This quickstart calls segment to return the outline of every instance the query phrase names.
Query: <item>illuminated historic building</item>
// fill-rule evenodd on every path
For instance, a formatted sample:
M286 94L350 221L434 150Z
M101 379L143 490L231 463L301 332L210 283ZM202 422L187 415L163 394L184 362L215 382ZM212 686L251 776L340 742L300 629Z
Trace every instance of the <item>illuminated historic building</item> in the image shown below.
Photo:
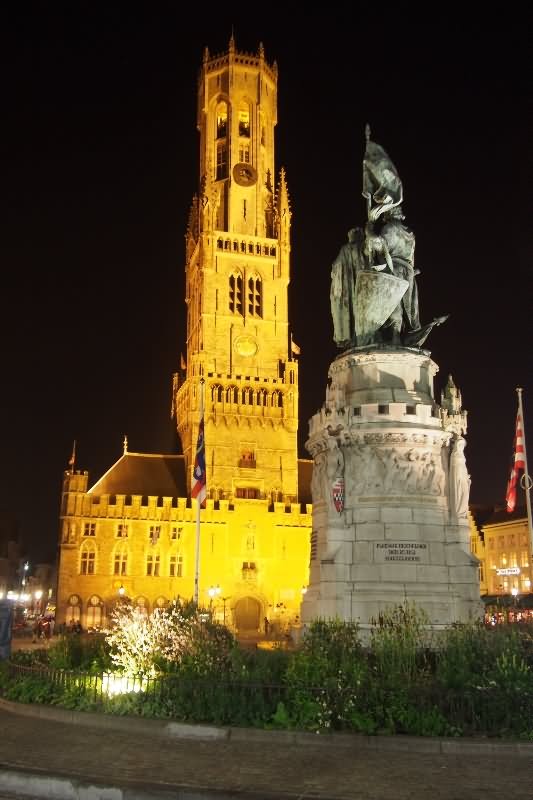
M528 521L523 509L516 509L511 515L504 508L486 515L478 525L479 535L473 538L472 549L481 561L481 593L487 605L516 605L520 608L529 608L533 605L532 601L531 586L533 575L531 560L531 548Z
M187 350L173 384L173 409L184 455L129 454L126 441L123 456L89 489L87 472L68 470L64 476L61 513L59 585L57 607L58 623L79 618L84 628L104 625L120 592L148 612L176 596L193 597L196 547L195 510L191 507L190 488L203 391L208 499L201 513L200 604L213 604L218 618L242 631L257 631L267 619L274 630L297 620L308 577L311 518L309 483L312 463L297 458L298 402L298 366L288 320L291 212L285 172L275 173L274 132L277 121L277 66L268 65L261 45L257 56L237 52L232 38L227 53L213 58L206 49L198 84L198 129L200 133L200 189L192 204L186 238Z

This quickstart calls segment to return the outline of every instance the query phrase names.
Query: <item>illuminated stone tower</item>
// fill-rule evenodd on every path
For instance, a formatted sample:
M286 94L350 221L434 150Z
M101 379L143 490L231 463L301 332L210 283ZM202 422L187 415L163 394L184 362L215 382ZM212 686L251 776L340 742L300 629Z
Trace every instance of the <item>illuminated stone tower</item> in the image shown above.
M143 614L165 606L173 597L194 597L197 562L199 565L199 603L210 607L217 619L243 635L257 635L261 629L276 639L299 627L301 601L308 582L312 512L309 489L312 461L297 459L298 399L298 368L288 322L288 288L290 276L290 208L284 171L274 180L274 133L277 117L277 68L266 63L262 46L256 56L236 52L233 39L226 54L212 58L206 50L198 85L198 127L200 134L199 193L193 200L186 237L187 350L179 374L174 376L173 407L184 455L129 452L126 439L122 456L89 489L87 472L65 472L60 524L60 556L57 621L80 620L85 629L106 626L118 597L128 597ZM200 549L197 553L196 512L189 493L198 432L201 390L205 398L205 434L208 497L201 515Z
M205 431L208 496L215 500L264 499L289 503L297 500L298 363L292 358L288 317L288 288L290 277L290 207L284 170L275 181L274 132L277 119L277 66L266 63L262 44L256 56L237 52L232 37L227 54L212 57L206 48L198 83L198 109L197 124L200 135L200 188L192 203L186 239L187 358L184 373L175 377L175 411L190 485L198 427L201 378L205 379Z

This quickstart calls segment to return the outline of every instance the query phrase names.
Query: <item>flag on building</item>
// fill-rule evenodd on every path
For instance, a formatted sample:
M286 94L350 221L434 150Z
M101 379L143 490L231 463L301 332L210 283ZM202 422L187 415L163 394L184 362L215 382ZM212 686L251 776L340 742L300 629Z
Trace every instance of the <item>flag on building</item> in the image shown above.
M204 416L202 411L199 428L196 452L191 488L191 497L197 499L200 506L205 508L205 502L207 493L206 480L205 438L204 435Z
M506 497L507 509L509 513L513 512L516 506L516 489L520 470L525 470L525 457L523 427L520 412L518 410L516 420L516 428L514 444L514 450L511 471L507 487Z
M74 440L73 445L72 453L68 463L70 467L72 473L74 470L75 463L76 457L76 440Z
M291 354L294 355L300 355L301 352L301 348L293 341L292 334L291 335Z

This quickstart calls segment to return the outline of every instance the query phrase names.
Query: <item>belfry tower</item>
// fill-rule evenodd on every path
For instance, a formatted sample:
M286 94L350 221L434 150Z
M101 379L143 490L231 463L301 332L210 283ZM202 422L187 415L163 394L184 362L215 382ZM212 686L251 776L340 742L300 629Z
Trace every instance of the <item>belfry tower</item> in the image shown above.
M297 500L298 363L293 359L288 317L288 288L290 277L290 206L284 170L275 173L274 131L277 120L277 66L267 64L262 44L256 55L238 53L232 36L227 53L212 57L206 48L198 82L198 105L197 124L200 135L199 190L192 203L186 237L186 264L187 341L186 362L174 380L174 407L185 460L189 491L200 415L200 392L204 391L206 459L208 495L213 500L258 499L289 503Z

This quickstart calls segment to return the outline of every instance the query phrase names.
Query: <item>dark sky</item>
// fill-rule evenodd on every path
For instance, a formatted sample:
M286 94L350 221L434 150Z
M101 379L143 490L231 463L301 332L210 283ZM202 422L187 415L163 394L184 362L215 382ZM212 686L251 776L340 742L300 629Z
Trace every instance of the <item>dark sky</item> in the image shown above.
M76 438L78 468L89 470L92 483L120 457L125 432L132 452L177 452L178 443L170 417L171 379L185 345L184 234L191 199L198 187L198 135L196 129L196 80L205 44L214 54L226 49L233 21L186 22L176 3L107 4L22 3L2 15L2 234L1 239L3 358L0 508L17 514L32 560L52 556L56 544L61 476ZM294 339L300 346L300 456L306 456L307 419L323 404L328 365L335 356L329 306L330 266L350 227L366 221L361 182L365 122L394 161L404 185L406 222L416 235L416 259L422 323L449 312L447 324L435 329L425 345L440 368L435 383L437 400L450 372L469 412L467 460L472 479L471 502L496 504L504 499L513 441L518 385L524 386L526 435L533 436L533 390L530 331L532 312L530 109L528 102L528 31L520 20L469 23L443 19L417 27L397 17L307 11L287 26L272 8L268 21L233 22L238 50L255 51L263 40L267 59L280 67L276 163L286 168L293 212L290 305Z

